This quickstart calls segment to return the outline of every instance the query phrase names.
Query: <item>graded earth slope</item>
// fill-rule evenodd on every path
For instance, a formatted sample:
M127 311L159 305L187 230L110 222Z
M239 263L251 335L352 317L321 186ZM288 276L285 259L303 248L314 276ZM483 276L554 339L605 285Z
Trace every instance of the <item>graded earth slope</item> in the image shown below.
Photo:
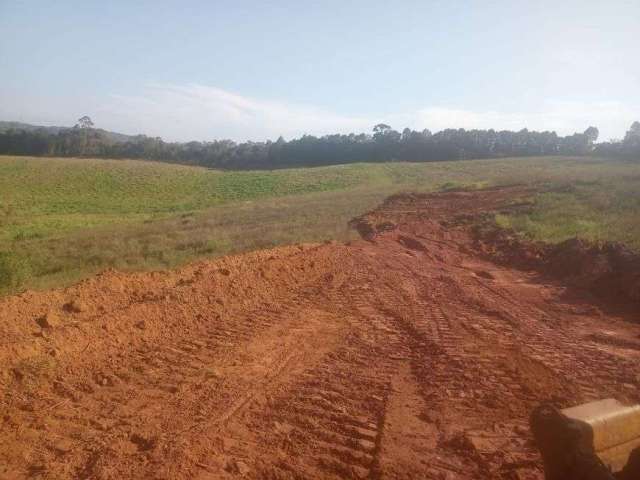
M510 268L507 262L494 263L465 219L518 202L528 191L515 187L474 192L394 196L377 209L352 223L367 238L353 243L292 246L198 263L178 271L134 275L108 272L66 290L26 293L0 300L0 478L102 479L337 478L408 479L542 479L541 464L526 423L530 411L536 404L548 400L561 407L606 397L640 401L640 329L631 310L598 300L585 290L527 271Z

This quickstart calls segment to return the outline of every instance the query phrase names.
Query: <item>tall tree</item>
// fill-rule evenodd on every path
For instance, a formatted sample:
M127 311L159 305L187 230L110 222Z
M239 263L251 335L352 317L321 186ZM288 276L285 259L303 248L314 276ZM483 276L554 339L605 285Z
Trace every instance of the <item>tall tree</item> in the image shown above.
M380 134L384 135L387 131L391 130L391 126L388 125L383 123L379 123L373 127L373 130L374 134Z
M637 121L632 124L630 128L627 132L623 141L626 147L636 148L640 148L640 122Z
M591 126L586 129L584 133L591 144L594 144L597 140L599 136L599 129L593 126Z
M90 117L85 115L78 119L77 123L75 127L77 128L86 129L93 128L94 124Z

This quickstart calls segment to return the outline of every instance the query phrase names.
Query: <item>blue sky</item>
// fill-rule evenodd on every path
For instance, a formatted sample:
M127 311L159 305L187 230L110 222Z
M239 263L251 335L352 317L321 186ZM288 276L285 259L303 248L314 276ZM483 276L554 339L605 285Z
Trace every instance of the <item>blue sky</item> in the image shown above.
M143 133L171 140L259 139L338 132L367 131L381 120L399 129L407 126L417 129L467 128L550 129L566 135L593 125L600 127L601 139L620 138L633 120L640 120L640 61L637 54L640 35L640 1L630 1L396 1L152 1L0 1L0 119L55 125L71 125L84 113L92 117L97 126L126 133Z

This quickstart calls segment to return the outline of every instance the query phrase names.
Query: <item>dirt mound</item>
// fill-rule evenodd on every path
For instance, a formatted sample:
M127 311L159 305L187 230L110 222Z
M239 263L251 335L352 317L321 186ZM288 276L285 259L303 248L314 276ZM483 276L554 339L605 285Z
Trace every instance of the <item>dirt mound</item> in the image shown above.
M549 271L574 284L591 289L604 296L625 298L640 303L640 256L619 243L591 243L578 239L570 239L550 249L545 259Z
M561 279L571 285L587 289L601 297L614 301L632 302L640 303L640 255L632 251L622 244L610 242L591 242L581 239L573 238L556 245L529 241L508 230L498 228L486 219L479 219L473 230L475 235L474 247L480 252L503 264L537 270Z
M399 224L416 226L417 222L433 221L438 222L443 226L450 226L474 223L489 211L509 209L511 211L529 206L526 198L534 192L530 187L516 185L514 186L490 188L479 190L451 190L446 192L425 194L403 193L390 196L377 208L351 220L349 225L360 233L363 238L370 241L380 234L398 229Z
M484 216L468 219L467 222L471 224L474 237L474 249L481 254L489 257L503 264L526 269L542 269L545 264L545 259L549 253L550 245L539 242L528 241L519 236L513 231L496 227L492 216Z
M471 226L480 214L520 203L529 192L521 187L471 192L395 196L356 221L369 240L286 247L197 263L177 271L130 274L109 271L68 289L26 293L0 300L0 479L52 478L61 479L254 479L351 478L542 479L541 462L527 427L530 409L544 401L563 407L610 396L629 402L640 401L640 326L631 317L613 316L573 282L559 282L497 260L490 252L516 256L517 250L531 248L532 262L545 262L553 253L545 247L538 250L503 232L496 241L479 238ZM589 274L610 275L633 263L624 250L603 247L609 267L586 270L571 263L571 279ZM589 247L558 245L556 269L569 250L588 256Z

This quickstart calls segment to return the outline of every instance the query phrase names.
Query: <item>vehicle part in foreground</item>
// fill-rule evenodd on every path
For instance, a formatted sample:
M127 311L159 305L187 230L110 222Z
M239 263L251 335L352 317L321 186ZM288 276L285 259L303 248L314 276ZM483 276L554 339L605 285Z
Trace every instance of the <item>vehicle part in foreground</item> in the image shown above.
M604 399L561 410L548 405L542 405L535 409L531 416L531 428L543 458L546 480L606 480L621 479L628 480L640 478L640 405L626 406L614 399Z

